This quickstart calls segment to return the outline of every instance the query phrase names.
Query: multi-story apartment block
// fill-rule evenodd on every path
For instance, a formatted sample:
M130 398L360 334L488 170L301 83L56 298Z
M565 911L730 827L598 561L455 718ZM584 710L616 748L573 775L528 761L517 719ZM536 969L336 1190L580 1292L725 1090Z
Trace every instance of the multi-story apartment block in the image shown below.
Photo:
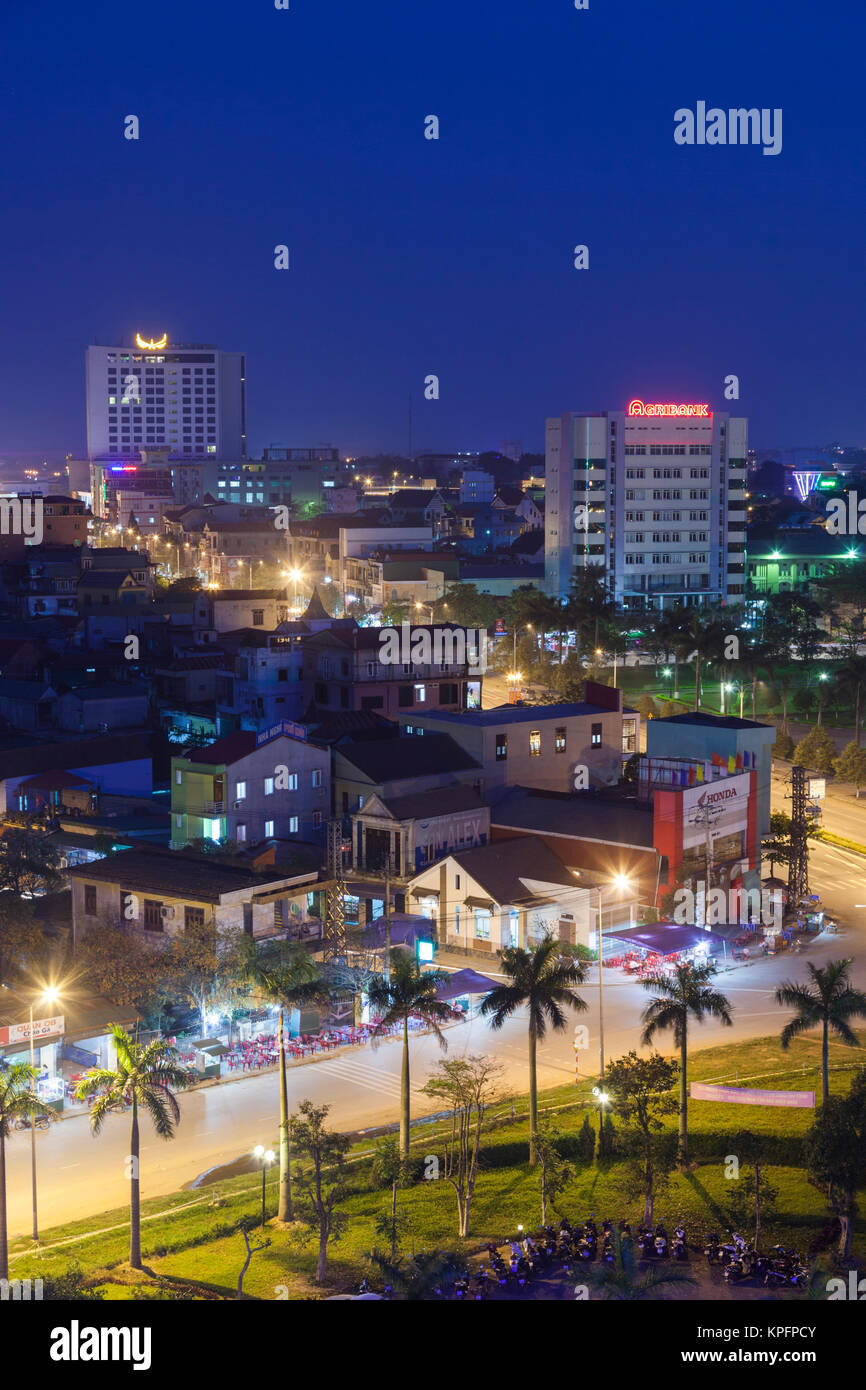
M317 714L347 710L375 711L392 720L404 713L426 710L458 712L481 706L481 671L470 663L470 654L461 659L424 662L410 659L412 634L423 630L423 624L407 628L404 645L407 661L394 663L383 661L382 634L387 630L378 628L335 628L307 638L303 645L303 679ZM445 623L439 628L426 631L454 631L453 645L438 651L431 643L430 656L459 656L463 630ZM471 638L468 632L463 644L468 650Z
M725 601L742 602L744 594L746 509L747 421L700 405L656 405L634 400L625 411L564 415L547 420L546 453L546 589L553 596L567 595L573 574L589 566L599 567L611 596L625 610L644 611L678 603L701 606Z
M304 727L282 721L260 733L243 730L228 735L209 746L172 759L171 780L172 806L172 846L177 847L199 839L227 840L250 847L272 839L321 841L330 811L330 752L307 741Z
M165 449L184 457L241 459L246 457L246 371L244 354L224 352L210 344L169 345L167 334L157 340L136 335L133 346L89 346L86 355L88 453L91 458L138 454L147 449Z

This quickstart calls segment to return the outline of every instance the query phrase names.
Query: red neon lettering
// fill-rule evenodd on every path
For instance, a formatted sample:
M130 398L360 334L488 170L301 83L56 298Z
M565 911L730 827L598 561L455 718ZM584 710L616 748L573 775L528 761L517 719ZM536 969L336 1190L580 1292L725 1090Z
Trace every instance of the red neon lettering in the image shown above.
M707 404L692 404L660 403L646 404L637 398L628 403L628 416L667 417L697 417L710 418L712 414Z

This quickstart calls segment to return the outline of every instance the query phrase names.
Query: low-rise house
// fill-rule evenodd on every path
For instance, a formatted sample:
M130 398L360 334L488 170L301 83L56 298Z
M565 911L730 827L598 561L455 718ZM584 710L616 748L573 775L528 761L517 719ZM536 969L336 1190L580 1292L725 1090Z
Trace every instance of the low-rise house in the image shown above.
M440 734L417 740L392 736L382 739L367 739L337 744L333 750L334 804L336 815L345 816L363 809L372 795L378 795L382 800L427 792L439 788L460 785L473 787L480 795L483 791L482 771L477 762L448 735ZM395 873L402 875L408 871L402 851L395 859Z
M172 845L178 847L201 838L253 846L271 839L321 841L330 811L330 753L307 740L305 727L283 722L259 733L242 729L217 740L214 744L172 759L171 777Z
M453 851L486 844L490 830L490 810L474 786L458 785L388 796L372 793L365 798L363 807L352 814L353 869L357 872L378 872L388 865L392 874L397 874L398 865L402 877L416 873Z
M638 748L639 714L622 709L622 691L587 681L585 701L545 706L508 705L488 710L467 710L459 714L420 710L397 715L403 728L414 734L448 733L483 767L486 795L494 801L507 787L522 786L562 792L613 784L619 780L625 760Z
M455 946L490 954L512 945L530 948L549 935L571 943L588 946L592 927L593 889L581 886L578 879L544 843L530 837L489 844L453 854L416 875L409 884L408 899L412 910L436 922L440 946Z
M149 846L141 849L131 849L67 870L72 888L73 934L76 943L93 930L109 928L140 933L159 942L190 929L211 926L218 932L241 931L260 939L284 931L290 918L318 917L318 874L312 871L286 876L271 871L261 872L203 855L180 853Z
M121 728L140 729L146 725L149 701L147 684L132 681L91 687L83 686L65 692L56 699L55 718L57 727L72 732L107 732Z
M153 776L149 734L128 731L124 733L46 743L16 738L6 742L0 737L0 814L19 809L18 798L21 784L41 773L63 772L77 775L92 784L100 795L151 797L153 790Z
M403 629L370 628L334 629L318 633L303 643L303 676L313 714L345 710L373 710L395 720L401 713L427 710L464 711L472 704L481 704L481 669L469 661L477 637L450 623L433 626L415 624ZM389 660L395 641L399 642L399 652L406 660ZM413 652L429 655L429 661L411 659Z

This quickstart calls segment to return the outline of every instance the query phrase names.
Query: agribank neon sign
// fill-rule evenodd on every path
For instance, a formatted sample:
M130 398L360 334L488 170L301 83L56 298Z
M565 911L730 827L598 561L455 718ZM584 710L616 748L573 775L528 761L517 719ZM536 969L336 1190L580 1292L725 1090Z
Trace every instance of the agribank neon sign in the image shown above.
M159 350L166 347L167 343L167 333L165 333L160 340L145 340L140 334L136 334L136 344L139 348L147 350Z
M712 413L707 404L690 404L660 403L646 404L638 398L629 402L628 411L628 416L673 417L693 417L712 418Z

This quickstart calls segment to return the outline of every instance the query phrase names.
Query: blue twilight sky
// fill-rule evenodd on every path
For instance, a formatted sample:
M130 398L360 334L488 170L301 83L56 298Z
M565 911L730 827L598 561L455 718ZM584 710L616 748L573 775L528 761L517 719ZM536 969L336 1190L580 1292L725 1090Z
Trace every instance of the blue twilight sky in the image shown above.
M330 442L349 453L407 449L410 393L416 450L489 448L508 438L541 450L545 416L571 409L622 408L628 399L705 401L724 409L723 377L736 372L753 445L866 441L863 61L866 15L862 0L715 0L595 0L582 12L569 0L296 0L284 12L266 0L1 0L3 81L0 85L0 162L3 325L0 352L0 458L84 451L84 347L139 331L247 351L249 446ZM783 151L775 158L754 147L680 147L673 140L675 109L707 105L783 108ZM291 247L289 272L272 267L276 243ZM573 269L572 247L590 246L590 270ZM140 117L140 141L123 140L123 117ZM440 376L440 400L422 399L426 374ZM440 118L440 141L424 140L424 117Z

